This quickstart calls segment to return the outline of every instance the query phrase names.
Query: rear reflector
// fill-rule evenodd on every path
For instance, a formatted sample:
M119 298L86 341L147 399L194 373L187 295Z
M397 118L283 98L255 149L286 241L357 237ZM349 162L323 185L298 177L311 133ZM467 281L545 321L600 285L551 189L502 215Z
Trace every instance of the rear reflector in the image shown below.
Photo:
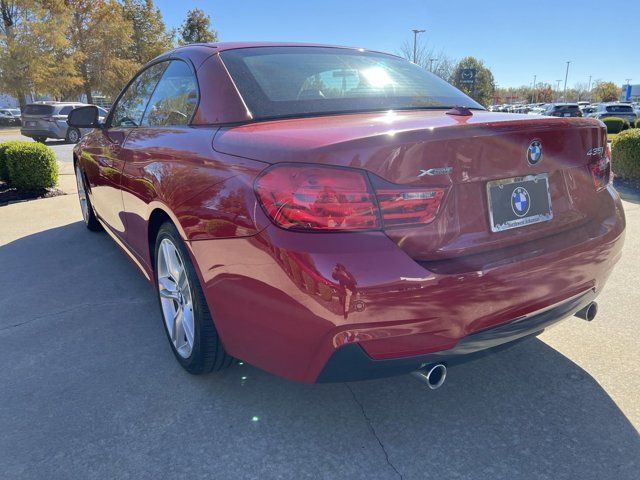
M269 168L256 180L255 187L256 194L264 210L274 223L283 228L296 230L333 231L374 230L428 223L434 220L445 192L444 188L418 188L404 187L373 177L375 187L370 183L367 173L356 169L298 164L280 164Z

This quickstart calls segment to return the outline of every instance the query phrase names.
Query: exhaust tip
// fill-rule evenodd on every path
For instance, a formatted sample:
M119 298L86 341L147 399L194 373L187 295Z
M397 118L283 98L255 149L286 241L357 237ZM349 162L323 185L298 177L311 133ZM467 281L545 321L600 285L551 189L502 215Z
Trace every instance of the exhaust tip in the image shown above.
M575 313L575 317L576 316L585 320L590 321L594 320L597 314L598 310L598 306L596 302L592 302L579 311Z
M412 373L417 378L424 383L426 383L429 388L433 390L437 389L443 385L446 379L447 369L444 364L436 364L434 365L426 366Z

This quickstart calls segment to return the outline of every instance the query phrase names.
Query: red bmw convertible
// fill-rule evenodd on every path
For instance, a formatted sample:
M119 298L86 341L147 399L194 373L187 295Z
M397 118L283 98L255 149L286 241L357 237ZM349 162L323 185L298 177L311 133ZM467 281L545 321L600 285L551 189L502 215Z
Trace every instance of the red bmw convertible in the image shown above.
M176 358L188 372L198 374L227 367L236 358L286 378L306 382L347 381L416 372L435 388L443 382L447 367L539 333L556 322L573 314L592 320L596 310L595 300L621 254L626 222L619 197L611 185L611 168L605 128L599 120L492 113L438 77L397 56L359 49L313 45L264 43L193 44L167 53L148 63L122 91L103 124L95 107L79 107L68 116L70 126L95 128L73 150L82 215L89 230L106 230L157 288L165 330Z

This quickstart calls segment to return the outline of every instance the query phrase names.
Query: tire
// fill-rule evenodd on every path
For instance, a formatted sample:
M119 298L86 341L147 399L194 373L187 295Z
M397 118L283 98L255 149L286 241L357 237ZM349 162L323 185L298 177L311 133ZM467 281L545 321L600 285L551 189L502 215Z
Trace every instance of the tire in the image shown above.
M72 127L69 127L67 131L66 138L66 142L69 143L74 144L78 143L81 137L80 131L76 128Z
M47 137L39 136L35 136L37 137L33 137L34 141L38 142L39 143L45 143L47 139Z
M165 332L174 355L183 368L188 372L195 375L218 371L231 365L234 359L226 353L216 329L195 270L183 241L174 225L167 221L160 228L156 238L154 254L154 265L155 281ZM173 281L173 277L185 278L184 273L187 281ZM181 318L180 323L168 318L172 316ZM189 345L189 328L191 328L192 345ZM168 264L176 261L174 269ZM183 287L178 287L181 282ZM181 309L182 313L176 314Z
M75 169L78 193L83 219L86 229L96 232L104 230L102 226L98 220L95 214L88 195L87 194L84 179L80 167L76 165Z

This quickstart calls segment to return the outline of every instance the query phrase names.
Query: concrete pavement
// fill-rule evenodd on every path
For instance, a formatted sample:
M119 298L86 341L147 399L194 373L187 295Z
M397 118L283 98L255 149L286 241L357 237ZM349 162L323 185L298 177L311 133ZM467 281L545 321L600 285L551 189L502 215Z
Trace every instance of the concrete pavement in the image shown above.
M640 344L637 339L640 298L637 287L640 268L640 204L626 202L628 229L624 256L599 299L600 315L592 324L572 317L537 338L495 355L449 370L447 384L433 392L409 376L350 384L306 385L291 383L244 364L209 376L193 377L181 370L168 347L153 289L106 234L90 233L83 227L76 196L69 195L0 207L0 479L202 478L419 479L429 478L494 479L638 479L640 470Z

